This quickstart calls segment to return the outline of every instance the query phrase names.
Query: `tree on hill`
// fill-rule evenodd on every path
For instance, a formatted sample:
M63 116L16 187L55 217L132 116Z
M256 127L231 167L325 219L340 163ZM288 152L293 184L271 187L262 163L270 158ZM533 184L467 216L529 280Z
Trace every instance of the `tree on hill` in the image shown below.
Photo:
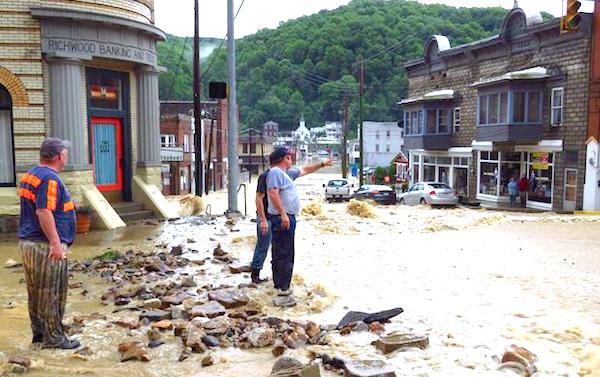
M405 0L353 0L346 6L284 22L276 29L265 29L236 41L238 97L241 126L256 127L268 120L276 121L282 130L296 129L300 117L304 116L308 127L321 126L325 120L340 120L344 98L348 98L350 103L350 126L358 123L358 105L357 60L364 59L365 96L364 101L365 119L380 121L396 121L400 116L397 102L407 94L408 83L402 63L422 56L425 39L434 34L446 35L453 46L471 42L497 34L507 10L500 8L457 8L441 5L427 5ZM181 64L177 71L178 56L176 47L164 60L169 72L161 76L161 99L191 99L192 77L191 60ZM226 81L226 47L215 51L202 65L202 85L205 94L210 81ZM182 45L182 40L178 39L159 48L159 56L163 57L170 43ZM162 85L174 87L167 91Z

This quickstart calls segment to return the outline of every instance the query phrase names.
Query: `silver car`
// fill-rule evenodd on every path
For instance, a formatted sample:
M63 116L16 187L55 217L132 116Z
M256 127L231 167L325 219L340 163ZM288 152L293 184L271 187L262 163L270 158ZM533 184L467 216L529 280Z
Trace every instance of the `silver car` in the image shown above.
M400 204L413 205L421 204L442 205L458 205L458 193L452 188L446 184L441 182L417 182L408 191L398 196L398 200Z

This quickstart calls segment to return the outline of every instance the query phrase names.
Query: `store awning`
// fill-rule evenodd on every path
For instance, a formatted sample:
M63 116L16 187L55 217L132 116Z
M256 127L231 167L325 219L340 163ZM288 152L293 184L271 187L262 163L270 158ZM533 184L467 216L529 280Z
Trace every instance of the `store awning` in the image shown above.
M454 99L454 95L455 91L451 89L442 89L426 93L425 95L419 97L409 98L404 99L397 103L400 105L404 105L418 102L429 101L446 100L450 100Z
M409 152L413 155L440 156L441 157L472 157L472 152L474 148L468 147L452 147L447 150L432 150L418 149L412 150Z
M502 75L484 78L471 85L477 87L475 86L485 85L493 83L502 81L525 80L538 80L547 78L549 76L545 67L538 66L532 68L516 71L508 72Z
M514 152L559 152L563 151L563 140L541 140L538 144L528 145L514 145ZM492 151L494 150L492 142L484 141L478 141L474 140L471 144L473 150L484 151Z

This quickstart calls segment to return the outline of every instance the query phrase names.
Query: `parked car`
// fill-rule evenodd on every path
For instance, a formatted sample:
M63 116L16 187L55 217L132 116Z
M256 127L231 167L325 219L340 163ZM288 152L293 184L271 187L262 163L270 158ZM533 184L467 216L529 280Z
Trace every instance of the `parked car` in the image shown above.
M358 200L362 200L369 199L373 200L378 203L383 204L396 204L396 194L394 190L390 187L383 185L362 185L354 194L354 198Z
M398 198L400 204L413 205L421 204L442 205L454 205L458 204L458 193L453 188L442 182L417 182L408 191L400 195Z
M327 184L322 186L325 188L325 197L326 201L339 200L348 200L353 197L352 189L353 185L350 185L346 179L335 179L329 181Z

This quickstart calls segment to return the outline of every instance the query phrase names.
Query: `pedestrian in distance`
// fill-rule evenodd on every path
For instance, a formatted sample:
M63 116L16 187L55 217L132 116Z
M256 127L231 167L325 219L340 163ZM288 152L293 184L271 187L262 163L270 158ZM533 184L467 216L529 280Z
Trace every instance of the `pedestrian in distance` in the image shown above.
M323 167L333 165L333 160L329 159L318 163L300 167L292 167L294 151L284 146L275 149L270 156L272 165L267 177L268 205L268 212L271 218L272 230L272 269L274 286L280 296L287 296L291 294L290 286L293 272L295 253L295 246L294 242L296 223L296 217L300 210L299 196L295 187L294 180L302 176L315 172Z
M511 177L509 183L508 181L507 187L510 199L510 206L513 207L515 206L517 193L518 192L517 183L514 177Z
M66 303L68 286L67 253L68 247L74 242L76 222L75 207L68 191L58 175L67 163L69 142L58 138L50 138L43 141L40 148L40 163L21 177L18 193L19 193L21 210L19 228L19 244L27 284L29 313L33 336L32 343L41 343L43 348L75 349L80 346L79 341L67 339L62 324Z
M527 197L527 193L529 189L529 181L525 178L524 174L519 180L517 184L518 191L520 196L520 200L521 208L525 208L526 206Z
M260 272L263 267L268 251L272 241L272 236L270 216L267 211L268 207L267 188L267 176L270 169L266 169L258 178L256 196L255 200L257 211L257 240L254 251L253 259L251 265L251 281L256 284L259 284L267 280L260 278Z

